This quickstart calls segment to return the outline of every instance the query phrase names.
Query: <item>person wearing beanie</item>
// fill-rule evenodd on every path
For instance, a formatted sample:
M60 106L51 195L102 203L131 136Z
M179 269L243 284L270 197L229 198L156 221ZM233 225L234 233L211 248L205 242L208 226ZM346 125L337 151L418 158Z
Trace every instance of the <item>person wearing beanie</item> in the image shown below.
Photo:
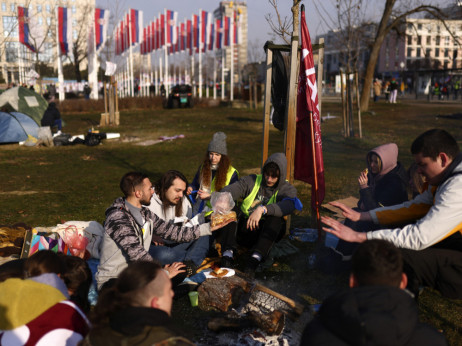
M209 144L202 164L200 165L191 185L187 188L187 194L195 197L196 201L194 209L193 207L194 214L200 213L205 210L206 212L212 210L209 202L211 194L215 191L219 191L224 187L235 182L239 179L238 171L232 166L228 156L226 140L226 134L222 132L216 132L213 136Z

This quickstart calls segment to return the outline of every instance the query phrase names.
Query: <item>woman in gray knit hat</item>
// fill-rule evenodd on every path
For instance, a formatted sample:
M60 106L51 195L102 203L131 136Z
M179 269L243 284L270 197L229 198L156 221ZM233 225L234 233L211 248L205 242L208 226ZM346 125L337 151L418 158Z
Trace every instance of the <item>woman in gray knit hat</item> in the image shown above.
M201 212L210 198L212 192L219 191L224 187L238 180L239 178L238 171L233 167L227 154L226 134L222 132L216 132L210 142L203 162L200 166L195 176L193 181L187 190L187 195L196 193L196 199L204 201L197 210L197 212Z

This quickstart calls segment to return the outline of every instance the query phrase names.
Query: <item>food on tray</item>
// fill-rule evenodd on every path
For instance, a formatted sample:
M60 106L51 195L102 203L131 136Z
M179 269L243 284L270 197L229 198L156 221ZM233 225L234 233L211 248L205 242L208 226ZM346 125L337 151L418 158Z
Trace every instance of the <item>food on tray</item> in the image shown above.
M222 214L214 212L211 217L211 226L213 227L219 225L228 221L229 220L233 221L237 221L237 217L236 212L232 211L226 214Z

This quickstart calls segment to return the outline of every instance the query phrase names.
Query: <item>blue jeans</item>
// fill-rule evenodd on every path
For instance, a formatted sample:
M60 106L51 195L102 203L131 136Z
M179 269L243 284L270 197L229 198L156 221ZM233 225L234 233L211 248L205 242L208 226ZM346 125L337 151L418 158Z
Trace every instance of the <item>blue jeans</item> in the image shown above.
M167 246L159 246L151 245L149 252L152 257L157 260L163 265L175 262L183 262L187 260L191 260L198 266L200 266L206 256L209 249L209 240L210 236L203 236L198 239L187 243L179 243Z

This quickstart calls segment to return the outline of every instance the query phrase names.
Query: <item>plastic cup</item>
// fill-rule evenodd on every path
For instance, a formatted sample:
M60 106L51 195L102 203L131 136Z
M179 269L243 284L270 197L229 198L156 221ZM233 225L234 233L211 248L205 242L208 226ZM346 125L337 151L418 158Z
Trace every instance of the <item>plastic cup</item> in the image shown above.
M197 291L193 291L188 293L190 301L192 307L198 306L198 293Z

